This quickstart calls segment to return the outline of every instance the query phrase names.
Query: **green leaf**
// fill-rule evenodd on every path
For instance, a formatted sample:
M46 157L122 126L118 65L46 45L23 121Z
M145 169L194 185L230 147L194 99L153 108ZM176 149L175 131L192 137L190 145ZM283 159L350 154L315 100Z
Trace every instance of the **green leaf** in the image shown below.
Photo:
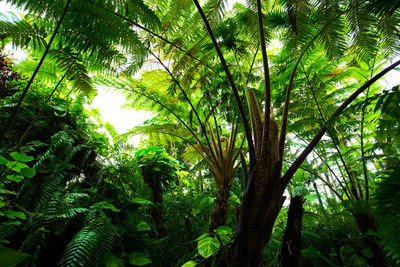
M144 205L154 204L150 201L142 198L134 198L129 201L132 203Z
M103 209L107 209L111 210L115 212L120 212L120 210L118 209L112 204L108 202L101 202L100 205Z
M144 253L136 252L131 252L129 256L129 263L138 266L144 266L152 263L151 259L146 255Z
M193 267L197 265L197 262L193 261L189 261L185 263L180 267Z
M125 266L124 264L124 260L118 257L113 254L109 253L106 253L104 256L104 262L106 266L107 267L121 267Z
M33 168L23 168L22 170L21 168L20 174L28 178L31 178L35 176L36 174L36 170Z
M217 238L208 237L203 239L198 242L198 253L205 258L207 258L216 252L220 246L220 244Z
M365 248L361 250L361 253L368 259L372 259L373 255L373 251L369 248Z
M26 217L24 213L22 212L14 211L10 210L6 210L4 213L6 214L4 215L11 219L15 219L17 218L22 219L26 219Z
M137 223L136 230L137 231L150 231L151 229L149 225L144 221L140 222L138 225Z
M10 155L14 160L22 162L29 162L35 159L33 158L35 157L24 155L26 154L22 154L18 152L11 152Z
M21 262L25 260L25 259L31 255L27 254L2 246L0 246L0 258L1 266L4 267L11 267L16 266Z
M1 156L0 157L0 165L3 165L7 163L9 161L7 159Z
M305 249L301 251L303 256L305 257L314 258L320 258L322 259L332 266L336 266L336 265L332 263L329 259L322 254L319 250L312 246L310 246Z
M23 224L19 221L5 221L7 222L3 222L2 225L6 226L15 225L19 225Z
M8 161L6 165L8 168L14 170L12 171L20 172L21 170L21 169L25 168L29 168L29 166L23 163L21 163L17 161Z
M216 231L217 234L220 235L225 235L232 236L232 231L230 227L226 226L220 226Z
M0 189L0 194L7 194L16 195L16 193L12 191L1 188Z
M193 241L199 241L207 237L210 237L210 234L209 233L205 233L203 234Z
M16 174L10 174L12 175L8 175L6 176L8 180L10 180L18 183L19 182L23 180L24 178L24 176Z

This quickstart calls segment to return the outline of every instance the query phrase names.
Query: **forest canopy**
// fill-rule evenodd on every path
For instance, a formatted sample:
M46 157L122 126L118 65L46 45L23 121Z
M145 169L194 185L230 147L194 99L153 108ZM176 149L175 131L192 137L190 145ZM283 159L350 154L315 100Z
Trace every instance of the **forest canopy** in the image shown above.
M400 0L249 0L240 2L221 0L89 0L6 0L8 4L21 13L0 11L0 266L229 266L246 267L271 266L397 266L400 262L400 89L394 78L399 70L400 34ZM89 107L94 97L103 93L102 88L117 92L126 98L126 109L152 111L153 117L123 133L117 132L111 122L103 122L98 110ZM134 146L131 139L142 135L141 143ZM14 51L23 51L27 56L23 58L16 57Z

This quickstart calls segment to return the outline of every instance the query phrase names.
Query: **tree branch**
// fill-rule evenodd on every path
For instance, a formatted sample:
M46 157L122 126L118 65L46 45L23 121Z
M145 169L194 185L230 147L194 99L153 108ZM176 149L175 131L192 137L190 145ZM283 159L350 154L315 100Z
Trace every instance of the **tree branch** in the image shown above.
M308 49L309 49L311 45L315 40L322 32L322 30L315 35L302 52L297 61L293 69L289 82L288 88L287 88L285 101L283 114L282 117L282 122L280 135L279 142L279 156L281 161L283 160L286 135L287 129L288 116L290 101L290 95L292 88L295 75L298 65Z
M358 95L364 91L375 82L387 73L399 65L400 65L400 59L380 72L362 86L357 90L345 101L344 101L330 117L326 124L315 136L309 144L303 151L295 161L289 168L284 175L281 180L280 185L283 188L285 188L295 173L307 157L319 142L326 131L328 126L332 123L337 116L343 112L350 103L356 99Z
M212 30L204 13L198 1L197 0L193 0L203 20L213 44L216 51L218 55L227 77L237 103L241 118L244 128L248 144L251 164L250 168L254 167L255 161L255 151L250 128L249 122L246 117L242 101L241 101L238 90L231 74L228 67L224 57L220 49Z
M35 70L27 84L19 100L5 126L0 136L0 140L4 137L8 130L11 124L14 119L16 114L22 103L29 89L41 67L46 57L58 31L64 18L69 6L71 2L71 0L67 0L67 2L65 6L62 14L51 37L49 42L46 47L44 52Z
M269 125L271 110L271 88L270 75L268 63L268 59L266 49L264 30L263 25L262 16L261 1L257 0L257 5L258 19L261 47L263 61L264 75L265 97L264 117L263 132L262 136L261 153L260 158L262 158L263 154L267 153L266 149L268 148L269 136Z

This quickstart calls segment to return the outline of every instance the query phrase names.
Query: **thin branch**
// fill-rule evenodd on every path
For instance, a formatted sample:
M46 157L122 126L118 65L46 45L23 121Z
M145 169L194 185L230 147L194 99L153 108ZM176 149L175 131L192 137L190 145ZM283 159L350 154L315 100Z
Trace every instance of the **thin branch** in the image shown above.
M38 119L40 114L48 103L58 88L66 77L68 73L72 66L70 66L59 81L49 96L48 96L46 100L42 105L37 113L35 118L32 120L30 124L22 135L17 143L15 150L18 151L26 137L27 136Z
M192 128L187 125L179 115L178 115L171 109L160 101L154 98L139 91L132 89L128 89L131 91L149 99L156 103L160 105L164 108L180 121L185 128L189 131L199 144L202 148L205 152L206 150L204 146L198 137L194 132Z
M351 198L348 192L347 192L348 190L341 182L336 174L332 169L327 162L316 149L315 151L313 151L324 164L332 174L335 178L339 185L342 189L348 198L349 199ZM307 144L307 142L299 136L296 133L296 138L297 138L303 142ZM344 176L340 168L339 169L340 173L341 171L342 177L344 177ZM337 162L336 164L339 166Z
M322 32L322 30L320 30L312 39L303 50L296 63L293 69L289 82L288 88L287 88L285 101L283 114L282 116L282 120L281 131L279 141L279 153L280 159L282 162L283 158L286 135L287 129L288 115L290 103L290 95L292 88L295 75L298 65L308 49L309 49L311 45L315 40Z
M35 70L27 84L19 100L7 122L3 130L0 135L0 140L5 136L11 124L15 117L17 112L21 105L29 89L41 67L46 57L58 31L64 18L69 6L71 2L71 0L67 0L67 2L65 6L62 14L50 39L49 43L48 43L42 56Z
M168 68L162 61L159 57L157 57L149 48L150 53L152 54L168 73L170 75L174 82L178 87L188 103L191 107L200 125L202 131L206 139L208 146L211 147L211 143L209 140L207 132L204 123L202 122L198 113L185 91L182 87L179 82ZM217 162L218 162L217 158L214 152L215 151L210 150L212 156L216 163Z
M265 97L264 116L263 132L261 146L261 152L260 159L267 151L268 145L263 143L269 142L269 125L271 113L271 90L270 73L268 63L268 59L266 49L265 38L262 17L263 13L262 15L261 1L257 0L257 6L258 20L259 28L260 42L262 54L264 74Z
M369 201L369 182L367 169L365 157L364 144L364 131L365 111L370 88L368 88L366 94L364 102L362 109L362 113L360 129L360 142L361 148L360 146L361 152L362 164L364 177L365 187L366 192L365 193L366 200ZM375 62L376 58L374 58L372 67L371 69L370 78L372 77L375 65Z
M203 20L213 44L216 51L218 55L227 77L237 103L241 118L244 128L248 144L250 157L251 166L249 167L254 167L255 161L255 151L250 128L249 121L247 120L243 104L240 98L239 93L233 78L228 67L224 57L220 49L212 30L208 21L198 1L197 0L193 0Z
M357 191L355 184L355 182L350 172L346 162L342 154L338 144L337 144L333 134L331 128L328 128L327 131L328 135L332 141L334 147L338 154L343 166L344 166L346 173L349 178L351 185L352 189L356 194L355 196L358 201L362 198L362 193ZM306 77L308 85L311 91L316 105L320 116L324 124L326 124L326 120L321 108L319 104L319 102L316 96L315 91L311 83L308 75L302 63L301 66Z
M113 13L116 17L118 17L136 27L147 32L148 33L161 40L169 44L185 54L186 55L195 60L209 69L226 82L224 78L220 76L217 70L205 63L200 59L194 56L190 53L184 49L172 42L158 34L149 29L118 13L108 8L104 7L101 7L104 9L108 11Z
M326 131L329 124L333 123L337 116L343 112L351 102L355 100L359 94L360 94L364 91L375 82L387 73L399 65L400 65L400 59L380 72L362 86L351 95L347 100L343 102L331 116L324 127L318 132L309 144L303 151L295 161L289 168L284 175L281 180L280 185L283 188L285 188L295 173L307 157L319 142Z

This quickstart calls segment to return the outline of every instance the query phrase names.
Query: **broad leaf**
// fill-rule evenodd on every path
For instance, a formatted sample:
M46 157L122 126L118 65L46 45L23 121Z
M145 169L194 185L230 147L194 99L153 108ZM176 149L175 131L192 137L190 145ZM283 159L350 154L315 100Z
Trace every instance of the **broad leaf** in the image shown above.
M8 168L14 170L12 171L20 172L21 170L21 169L25 168L29 168L29 166L23 163L16 161L8 161L6 165Z
M18 183L19 182L23 180L24 178L24 176L16 174L10 174L12 175L7 175L7 179Z
M22 170L21 168L20 174L28 178L31 178L35 176L36 174L36 170L33 168L23 168Z
M22 162L29 162L35 159L33 158L35 157L24 155L26 154L22 154L18 152L11 152L10 155L14 160Z
M132 203L144 205L148 205L153 203L152 202L148 200L141 198L134 198L129 201Z
M132 252L129 256L129 263L138 266L144 266L152 263L151 259L146 255L144 253L136 252Z
M151 229L149 225L144 221L140 222L136 227L136 231L150 231Z
M193 267L197 265L197 262L193 261L189 261L187 262L180 267Z
M21 262L25 260L26 258L30 256L30 255L23 253L19 251L15 250L2 246L0 246L0 262L2 267L11 267L16 266Z
M205 258L207 258L209 257L217 251L220 246L220 244L217 238L208 237L203 239L198 242L198 253Z
M17 218L22 219L26 219L26 217L24 213L22 212L14 211L10 210L6 210L4 213L6 214L4 215L11 219L15 219Z

